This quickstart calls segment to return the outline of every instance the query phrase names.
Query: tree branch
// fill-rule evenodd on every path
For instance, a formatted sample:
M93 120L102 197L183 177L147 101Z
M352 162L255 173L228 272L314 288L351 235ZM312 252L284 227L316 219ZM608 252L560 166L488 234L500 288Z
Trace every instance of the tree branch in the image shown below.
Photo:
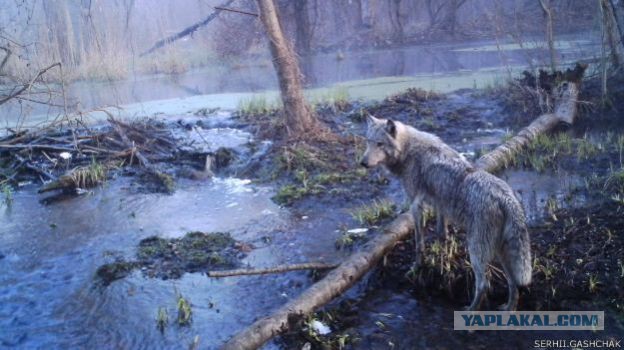
M210 277L223 277L247 275L256 275L278 273L300 270L313 270L332 269L337 267L337 264L317 263L300 263L302 264L281 265L269 268L261 268L241 269L218 271L210 271L206 274Z
M0 105L1 105L18 96L24 92L25 91L31 88L38 78L42 76L44 74L49 70L57 66L61 68L61 63L57 62L41 70L31 79L29 83L23 85L21 88L5 97L1 98L0 99Z
M142 57L151 53L186 36L193 34L195 31L211 22L213 20L219 15L223 7L226 7L232 4L235 0L228 0L223 4L218 7L215 7L215 11L203 20L193 25L186 28L180 32L164 39L160 40L154 44L151 48L142 53L141 53L139 57Z

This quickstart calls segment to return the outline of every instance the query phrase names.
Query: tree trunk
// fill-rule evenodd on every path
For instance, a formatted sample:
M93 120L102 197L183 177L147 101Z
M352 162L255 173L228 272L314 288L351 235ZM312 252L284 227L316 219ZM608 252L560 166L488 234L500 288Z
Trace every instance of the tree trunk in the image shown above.
M403 213L391 222L382 234L365 244L362 250L352 255L324 278L310 287L297 298L289 302L271 315L260 319L250 326L234 336L221 349L230 350L255 349L260 347L273 337L291 328L298 320L334 299L354 284L380 261L394 246L398 241L408 238L414 229L414 222L410 213ZM556 113L543 115L516 136L497 148L493 152L482 157L476 164L479 169L490 172L498 169L507 162L508 155L518 151L525 145L540 134L550 131L560 122L572 123L575 118L579 82L566 82L559 87ZM582 77L585 67L581 67L580 76Z
M455 36L456 31L457 27L457 14L460 8L467 0L450 0L447 9L446 15L443 22L443 27L451 36Z
M393 34L395 43L403 43L404 39L404 30L402 21L401 6L401 0L392 0L389 4L389 13L390 21L392 25L393 29Z
M438 20L438 16L441 10L444 8L445 4L444 2L440 3L437 7L434 8L434 0L427 0L426 4L429 20L429 28L430 30L434 28L437 24Z
M297 52L300 56L307 56L311 50L311 43L312 31L308 9L308 0L293 0L296 30L295 35L296 35L295 40Z
M610 4L607 0L600 0L602 19L607 41L609 45L610 51L611 61L614 68L618 68L620 64L618 53L618 40L616 31L618 26L614 17L615 15Z
M546 23L546 38L549 49L551 70L554 74L557 68L556 55L554 44L553 19L553 16L551 4L551 0L539 0L543 11Z
M273 59L273 64L276 70L280 87L286 122L286 126L289 137L295 138L313 135L318 126L318 121L305 100L302 88L301 75L296 56L291 45L284 36L278 17L277 10L273 0L257 0L260 16L268 36L270 49Z

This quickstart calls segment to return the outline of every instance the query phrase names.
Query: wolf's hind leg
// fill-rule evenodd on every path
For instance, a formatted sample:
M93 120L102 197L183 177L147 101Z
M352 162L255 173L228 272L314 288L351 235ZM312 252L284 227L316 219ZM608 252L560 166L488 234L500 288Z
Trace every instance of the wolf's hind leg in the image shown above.
M475 292L473 300L471 304L468 308L469 311L475 311L479 309L486 296L489 286L489 282L486 275L486 269L490 260L487 249L482 249L485 247L475 247L475 244L469 244L469 248L470 260L475 277ZM473 234L473 238L475 238Z
M517 307L519 296L518 288L516 283L512 275L513 270L508 266L508 262L506 262L501 258L501 263L507 280L508 286L508 300L506 304L500 305L498 309L504 311L515 311Z
M417 198L411 203L410 211L413 217L415 225L414 234L414 242L415 254L414 267L420 267L424 259L424 237L423 233L424 229L422 225L422 217L423 207L421 198Z

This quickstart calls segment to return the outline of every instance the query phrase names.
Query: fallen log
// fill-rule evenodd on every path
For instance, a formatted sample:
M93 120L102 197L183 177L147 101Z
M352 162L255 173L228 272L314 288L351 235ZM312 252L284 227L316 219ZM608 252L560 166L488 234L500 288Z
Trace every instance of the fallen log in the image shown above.
M278 273L301 270L319 270L332 269L337 267L337 264L318 263L303 263L301 264L283 265L267 268L259 268L237 269L233 270L211 271L207 272L208 277L224 277L248 275L257 275Z
M297 298L292 300L269 316L260 319L234 336L221 348L227 350L256 349L260 347L273 337L290 329L298 320L329 302L344 292L375 266L380 259L391 250L398 241L408 238L414 229L414 223L411 215L405 213L400 215L388 225L383 234L378 236L366 244L361 250L348 258L335 269L329 272L327 276L307 289ZM517 135L493 151L491 156L487 154L476 162L479 169L490 172L502 168L508 161L509 157L519 151L541 133L548 132L561 122L569 124L573 123L577 110L576 106L579 90L579 84L586 67L577 65L578 79L568 79L558 86L555 112L540 117Z

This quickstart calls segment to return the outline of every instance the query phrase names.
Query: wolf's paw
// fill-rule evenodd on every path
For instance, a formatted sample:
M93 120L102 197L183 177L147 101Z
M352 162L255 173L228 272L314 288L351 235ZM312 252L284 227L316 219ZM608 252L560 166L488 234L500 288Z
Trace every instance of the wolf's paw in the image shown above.
M467 305L462 308L463 311L479 311L479 307L477 306L478 307L474 307L471 305Z
M509 305L509 303L506 303L501 305L496 308L500 311L516 311L516 305Z

